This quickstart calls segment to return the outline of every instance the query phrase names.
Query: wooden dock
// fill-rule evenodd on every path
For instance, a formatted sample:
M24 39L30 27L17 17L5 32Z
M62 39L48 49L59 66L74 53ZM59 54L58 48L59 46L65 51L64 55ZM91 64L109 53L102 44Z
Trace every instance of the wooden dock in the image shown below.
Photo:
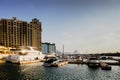
M64 65L68 64L68 61L59 61L59 62L52 64L51 65L51 66L56 67L64 66Z
M67 59L68 63L71 64L84 64L86 63L82 60L84 59Z
M69 64L84 64L84 62L82 61L68 61Z

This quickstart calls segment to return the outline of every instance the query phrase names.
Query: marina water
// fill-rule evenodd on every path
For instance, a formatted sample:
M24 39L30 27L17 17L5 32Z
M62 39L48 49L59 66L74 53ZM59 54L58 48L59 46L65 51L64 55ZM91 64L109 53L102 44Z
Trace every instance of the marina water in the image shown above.
M89 68L87 65L83 64L85 65L79 64L81 65L74 64L70 64L60 67L46 67L42 66L42 63L28 64L20 65L12 64L6 63L8 64L0 64L0 80L120 80L120 66L116 65L118 66L113 65L115 66L112 65L112 70L101 70L101 68L96 68L98 69Z

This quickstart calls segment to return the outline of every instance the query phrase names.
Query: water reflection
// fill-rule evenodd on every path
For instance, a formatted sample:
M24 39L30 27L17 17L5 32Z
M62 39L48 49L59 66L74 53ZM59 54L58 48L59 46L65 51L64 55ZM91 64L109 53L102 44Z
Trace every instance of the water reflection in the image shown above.
M120 66L112 66L112 70L108 71L104 70L101 70L101 68L94 69L90 68L86 65L81 65L69 64L65 66L59 67L45 67L41 65L43 64L37 63L35 64L28 64L24 65L8 64L0 64L0 80L28 80L119 80L120 78Z
M0 64L0 79L18 79L20 74L19 74L18 70L20 69L20 66L16 65L12 64L14 65L8 64Z

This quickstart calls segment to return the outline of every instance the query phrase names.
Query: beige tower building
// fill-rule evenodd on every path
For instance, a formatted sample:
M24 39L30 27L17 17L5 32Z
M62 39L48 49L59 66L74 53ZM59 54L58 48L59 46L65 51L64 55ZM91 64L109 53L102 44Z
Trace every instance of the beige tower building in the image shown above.
M36 47L41 51L42 44L41 40L42 34L41 22L37 19L36 18L32 19L32 21L30 22L18 20L16 17L13 17L13 19L0 19L0 46L11 47L26 46L31 46Z

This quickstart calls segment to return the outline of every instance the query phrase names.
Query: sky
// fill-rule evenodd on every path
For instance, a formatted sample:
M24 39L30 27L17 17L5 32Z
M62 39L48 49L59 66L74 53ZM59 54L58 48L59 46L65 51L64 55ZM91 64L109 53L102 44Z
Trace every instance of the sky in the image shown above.
M63 44L65 52L72 52L76 50L81 53L93 53L112 52L120 52L120 1L118 0L0 0L0 18L8 18L17 17L17 19L30 22L33 18L35 18L39 19L42 23L42 30L43 28L42 35L42 42L46 42L55 43L57 48L57 50L62 51Z

